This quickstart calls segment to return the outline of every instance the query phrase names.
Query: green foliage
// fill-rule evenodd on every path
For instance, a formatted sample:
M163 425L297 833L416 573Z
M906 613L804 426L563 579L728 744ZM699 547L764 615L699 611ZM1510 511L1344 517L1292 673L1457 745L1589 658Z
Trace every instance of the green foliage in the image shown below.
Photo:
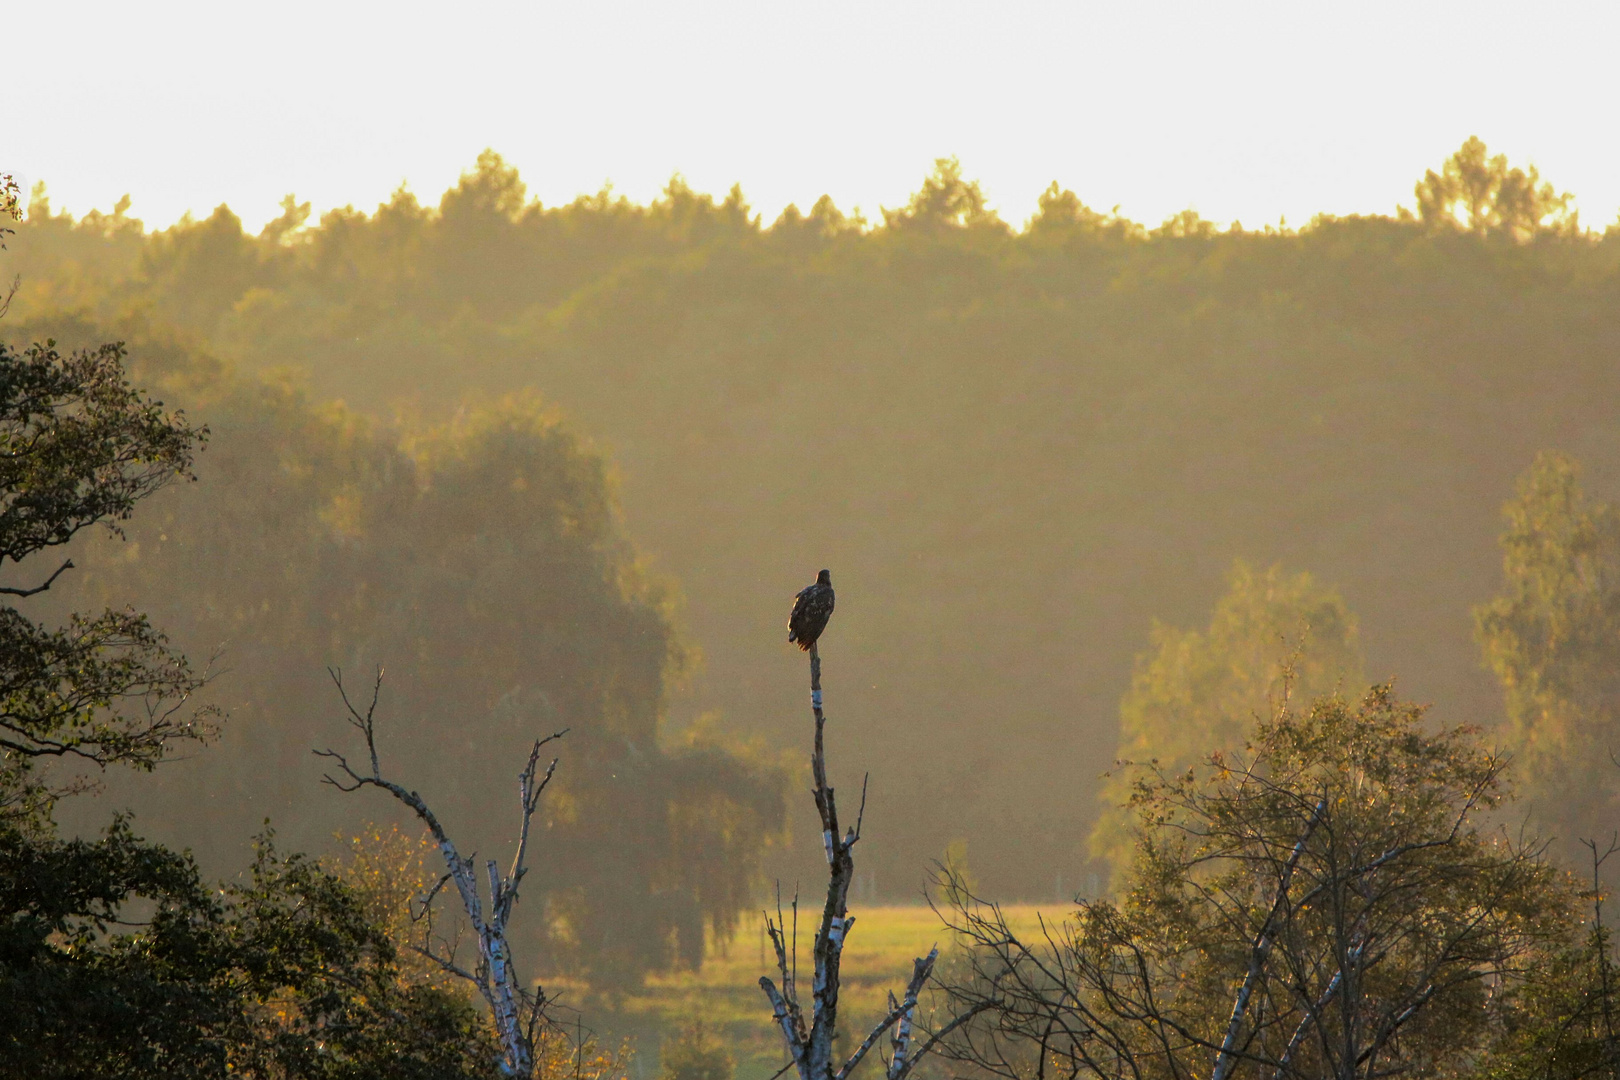
M120 819L97 841L28 837L15 830L0 831L0 907L6 929L0 941L0 1077L215 1077L229 1072L256 1077L360 1078L365 1077L489 1077L498 1055L476 1012L460 997L398 981L392 944L370 923L356 893L300 855L282 859L264 836L247 882L215 891L204 886L191 859L138 839Z
M1374 688L1357 707L1329 697L1261 724L1244 753L1212 756L1207 777L1148 774L1138 785L1133 802L1144 832L1124 903L1118 911L1095 904L1084 911L1078 935L1117 948L1121 937L1150 943L1166 983L1186 988L1171 995L1175 1007L1216 1042L1231 1010L1231 989L1273 901L1278 866L1300 839L1315 805L1323 809L1290 882L1291 901L1264 992L1280 1015L1267 1017L1258 1038L1276 1058L1337 969L1345 969L1350 996L1323 1009L1315 1022L1326 1029L1307 1041L1297 1068L1305 1075L1355 1075L1355 1068L1335 1057L1412 1006L1420 1010L1378 1054L1385 1068L1445 1068L1483 1045L1490 1029L1489 984L1517 982L1532 973L1538 946L1562 933L1573 898L1559 891L1555 871L1489 829L1489 814L1506 795L1502 760L1484 747L1475 729L1428 730L1420 708L1398 702L1386 688Z
M1578 932L1547 944L1532 976L1503 995L1503 1023L1477 1075L1495 1080L1583 1080L1620 1075L1620 963L1616 962L1614 935L1603 914L1607 894L1602 881L1602 867L1617 851L1588 841L1585 845L1590 867L1590 891L1582 897L1591 904L1591 915Z
M1535 976L1514 989L1512 1008L1503 1010L1503 1026L1476 1075L1494 1080L1611 1080L1620 1070L1620 1043L1616 1029L1620 1006L1614 997L1620 990L1620 972L1614 960L1612 935L1606 927L1594 927L1585 942L1571 941L1549 949L1537 965Z
M303 855L280 859L266 837L258 841L249 883L226 889L221 966L229 964L232 989L266 1011L244 1008L249 1024L247 1037L237 1039L241 1059L232 1071L317 1077L414 1077L489 1076L499 1055L482 1016L461 994L399 980L396 949L355 891Z
M8 334L32 326L66 340L68 315L140 343L142 362L172 372L215 356L250 374L300 368L311 400L343 399L388 446L396 415L443 425L470 394L489 402L532 386L594 440L618 471L626 536L693 599L678 609L682 640L702 648L704 665L687 664L670 717L718 713L722 728L785 743L798 709L769 674L780 660L772 588L826 564L844 570L862 613L835 630L855 714L884 720L854 727L848 752L884 768L885 790L903 793L866 863L896 896L913 894L924 856L965 835L988 889L1033 898L1080 874L1101 771L1116 752L1118 707L1150 617L1202 627L1204 596L1237 557L1318 571L1354 598L1372 663L1456 715L1488 716L1497 699L1462 611L1496 589L1495 506L1534 451L1549 445L1587 446L1595 470L1620 464L1612 433L1620 236L1543 226L1527 244L1389 214L1220 231L1192 215L1144 228L1057 186L1024 228L994 221L961 169L919 176L919 197L865 218L824 198L762 224L740 196L702 194L680 181L643 206L607 191L541 206L506 162L487 154L450 191L331 211L296 226L297 210L257 237L207 217L154 231L115 211L73 219L37 198L9 256L23 279ZM244 553L230 575L309 565L255 538L324 536L320 529L277 531L321 480L319 454L288 454L288 485L254 493L263 515L223 517ZM248 675L247 636L211 624L187 645L203 656L228 640L233 680ZM272 696L311 716L326 703L287 666ZM293 777L307 738L264 736L261 757ZM266 434L256 478L282 481L280 447ZM307 401L269 416L317 438ZM239 598L244 629L268 593ZM820 856L814 832L799 835L806 867ZM401 678L413 661L368 653ZM299 841L324 839L334 822L319 819ZM353 654L311 646L317 664ZM141 536L142 560L165 542ZM987 724L1010 735L991 748Z
M1337 696L1318 698L1307 711L1289 704L1257 727L1242 750L1213 753L1199 770L1141 769L1132 796L1139 837L1119 901L1087 901L1046 939L1019 941L996 910L975 902L959 904L953 922L974 946L972 968L951 989L959 1005L986 1005L984 1038L958 1043L959 1054L1002 1075L1207 1076L1223 1049L1232 1059L1215 1075L1356 1080L1393 1074L1466 1076L1500 1046L1524 991L1545 974L1546 960L1578 939L1577 893L1532 844L1517 843L1491 821L1508 796L1503 757L1486 748L1473 727L1438 728L1382 685L1354 705Z
M963 176L959 160L952 157L936 159L934 172L924 180L922 188L912 196L907 206L898 210L884 212L885 225L891 229L917 229L930 231L982 227L1005 231L1005 226L987 206L986 196L977 182L968 180Z
M1117 216L1117 206L1114 213L1105 215L1085 205L1073 191L1062 188L1055 180L1037 200L1037 213L1029 223L1027 231L1031 240L1051 242L1074 241L1078 242L1095 241L1108 236L1115 240L1141 239L1147 234L1140 226Z
M386 935L395 948L401 978L410 984L435 986L468 998L471 987L418 950L435 943L431 939L436 924L441 936L448 937L459 932L464 924L453 920L454 909L440 909L433 920L423 917L422 899L430 895L444 872L442 857L428 832L410 833L394 825L385 830L373 823L343 837L342 854L322 860L322 865L353 891L363 904L369 921Z
M207 727L181 711L200 682L179 653L133 609L89 615L71 611L57 630L8 606L0 609L0 808L0 1059L0 1077L215 1077L229 1072L263 1077L486 1077L495 1058L476 1011L431 987L404 985L394 967L394 949L351 890L303 856L280 859L267 836L260 838L249 882L214 891L204 886L192 858L136 838L121 816L96 840L58 838L50 818L56 794L35 770L40 759L63 758L152 769L178 741L202 738ZM0 561L33 567L30 556L67 545L93 524L120 541L134 509L188 470L203 433L129 385L119 345L61 355L50 342L17 354L0 345ZM36 584L0 588L19 600L45 593L73 563L67 562Z
M57 585L61 604L139 603L191 652L224 650L228 672L213 692L234 718L218 748L147 789L119 789L152 824L187 822L183 839L216 866L230 864L257 817L271 811L299 847L316 847L341 828L350 807L323 796L310 748L332 741L332 692L321 676L328 663L359 671L388 664L385 750L475 850L507 843L510 793L504 769L536 731L571 727L569 767L558 778L540 845L546 870L528 882L527 955L610 984L634 983L646 969L701 963L705 933L726 933L752 900L762 861L784 825L784 776L777 763L745 752L712 733L685 741L663 731L667 684L680 678L688 660L673 623L674 598L625 541L607 464L533 394L470 403L452 418L381 425L338 406L318 407L288 384L238 379L161 340L142 344L151 375L210 419L214 438L194 484L152 502L123 542L75 544L76 577ZM197 822L199 799L218 809Z
M1510 738L1524 790L1543 827L1571 845L1578 837L1602 834L1612 826L1620 781L1611 757L1620 710L1620 511L1611 505L1591 502L1582 492L1576 463L1565 454L1542 452L1519 481L1516 497L1504 507L1507 524L1502 536L1504 585L1499 597L1475 610L1479 642L1505 693Z
M0 171L0 217L15 221L20 220L23 215L20 198L20 187L12 174ZM14 230L8 226L0 226L0 249L4 248L6 238L14 234ZM7 306L11 297L8 294L6 300ZM5 309L0 306L0 315Z
M189 470L194 449L205 435L187 425L182 415L164 413L161 402L149 401L126 381L120 344L63 356L49 341L16 355L0 346L0 561L18 562L36 552L67 543L84 527L101 522L116 534L137 503Z
M218 1037L228 1019L208 993L207 978L168 977L176 959L181 965L204 948L197 939L209 933L215 908L185 857L141 843L120 820L98 841L31 838L13 828L0 833L5 930L0 971L0 1000L6 1020L0 1031L10 1075L38 1076L55 1067L57 1075L157 1075L162 1068L193 1076L223 1064L224 1049ZM107 938L106 930L133 896L157 906L149 936Z
M98 523L119 538L135 504L188 473L194 450L206 435L133 388L124 376L122 347L112 344L63 356L50 341L17 354L0 344L0 563L21 564L32 555L67 544L84 529ZM70 614L64 627L52 628L9 606L0 608L0 810L9 816L38 814L48 807L52 794L35 767L41 759L72 757L104 767L115 763L150 769L176 741L202 739L210 733L206 713L185 713L186 699L200 683L184 658L136 611L109 609L98 615ZM29 565L34 581L0 588L0 594L21 599L47 591L72 564L66 561L52 572Z
M1356 692L1364 683L1356 622L1337 593L1321 586L1307 573L1286 574L1276 565L1261 573L1240 562L1229 573L1227 591L1215 606L1207 631L1184 631L1155 623L1152 649L1139 655L1130 689L1121 702L1120 760L1177 774L1198 764L1214 749L1232 750L1241 746L1256 724L1276 716L1292 696L1306 700L1342 692ZM1092 853L1111 862L1118 876L1132 864L1134 841L1128 804L1133 788L1132 769L1122 766L1113 770L1100 796L1104 805L1090 840Z
M946 847L939 865L950 879L960 881L969 891L978 887L978 882L970 867L968 857L968 843L964 838L953 839Z
M681 1027L674 1038L664 1043L660 1051L662 1080L731 1080L735 1072L735 1059L724 1042L714 1036L700 1020L694 1020Z

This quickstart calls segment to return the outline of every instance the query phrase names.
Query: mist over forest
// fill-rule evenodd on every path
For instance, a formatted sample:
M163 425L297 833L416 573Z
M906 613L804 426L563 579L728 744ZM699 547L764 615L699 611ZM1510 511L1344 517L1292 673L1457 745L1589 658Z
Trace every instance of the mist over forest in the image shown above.
M76 569L28 608L34 617L133 604L213 678L201 695L226 713L219 738L148 775L105 774L105 791L58 809L61 821L89 831L126 805L144 836L194 850L211 874L232 873L265 818L288 849L324 851L358 816L309 751L345 737L330 665L354 688L386 666L379 713L389 758L481 852L506 851L510 772L536 731L569 728L544 830L549 862L523 941L549 967L618 987L703 961L779 881L813 883L826 868L805 788L801 662L782 626L793 593L830 567L839 607L822 645L844 799L871 772L856 898L918 904L935 860L968 868L981 895L1013 903L1099 895L1131 860L1122 757L1186 769L1212 750L1235 750L1285 693L1357 701L1375 683L1428 708L1425 730L1475 724L1522 763L1520 809L1564 851L1614 827L1620 769L1608 765L1620 606L1620 425L1620 228L1592 229L1553 185L1470 142L1449 158L1414 163L1414 203L1389 214L1224 230L1188 211L1156 226L1123 219L1054 182L1027 223L1004 222L954 160L942 158L906 204L865 219L824 199L763 222L737 187L719 198L676 178L646 206L604 191L543 207L496 152L487 151L437 200L402 189L384 206L313 214L294 195L256 236L227 207L153 231L127 212L59 213L39 185L3 256L20 281L0 335L14 350L51 338L64 350L124 341L131 379L209 430L192 482L166 487L114 536L84 534L67 547Z

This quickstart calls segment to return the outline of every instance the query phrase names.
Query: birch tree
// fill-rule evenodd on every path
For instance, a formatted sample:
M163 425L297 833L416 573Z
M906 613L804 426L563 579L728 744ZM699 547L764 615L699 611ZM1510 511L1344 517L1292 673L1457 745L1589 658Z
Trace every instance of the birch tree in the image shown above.
M1001 1077L1113 1077L1227 1080L1236 1074L1274 1080L1370 1080L1402 1072L1429 1072L1477 1054L1489 1043L1497 1001L1527 978L1543 947L1567 931L1567 892L1539 846L1492 828L1488 814L1505 799L1504 758L1480 745L1472 729L1426 730L1421 709L1399 703L1387 687L1377 687L1356 707L1335 698L1319 699L1306 715L1285 708L1256 732L1245 753L1210 757L1204 767L1173 776L1150 770L1138 777L1133 803L1139 825L1136 855L1121 898L1082 903L1072 917L1031 938L1013 932L998 908L955 890L947 921L972 947L972 969L950 987L958 1006L986 1005L984 1020L952 1040L948 1053Z
M913 974L899 999L891 991L888 1011L850 1055L840 1063L835 1057L842 959L855 919L848 911L848 895L855 873L854 850L861 837L866 795L865 781L854 823L846 826L840 820L834 787L828 783L824 739L827 720L823 706L819 646L813 643L809 650L811 701L814 724L812 759L813 795L822 827L822 840L829 871L826 895L811 949L813 968L809 1013L807 1017L799 990L797 972L797 897L793 900L791 925L784 917L779 895L775 918L766 914L766 927L774 949L778 980L763 975L759 981L789 1056L789 1065L801 1080L845 1080L886 1034L890 1037L884 1068L885 1080L904 1080L924 1057L956 1029L989 1006L988 1002L974 1002L934 1033L920 1033L917 1023L918 998L929 982L939 955L937 946L914 961Z
M1239 560L1227 574L1227 590L1214 607L1206 630L1184 630L1156 622L1151 647L1137 656L1130 688L1121 700L1119 757L1124 763L1154 761L1168 773L1180 772L1212 751L1240 748L1255 719L1271 715L1283 694L1312 697L1347 687L1353 692L1366 686L1356 619L1337 592L1320 584L1309 573L1288 573L1280 565L1258 571ZM1111 771L1098 794L1100 812L1088 840L1092 855L1109 861L1116 875L1126 872L1132 858L1131 771L1127 764Z
M447 870L420 904L425 916L441 888L452 885L478 944L478 959L471 968L463 964L449 942L435 942L431 936L417 949L447 972L472 984L487 1004L499 1038L504 1074L526 1079L535 1075L535 1040L545 1022L548 1001L542 988L528 989L520 978L509 943L508 926L526 873L532 820L559 761L554 757L541 769L542 749L565 734L567 729L535 739L517 781L519 821L515 856L509 869L503 874L496 860L486 860L482 891L472 856L463 856L425 800L417 792L383 776L375 733L376 713L382 682L380 669L373 684L370 702L361 712L343 686L341 671L330 671L345 708L347 722L363 735L367 757L357 771L342 753L329 749L314 752L334 762L334 771L325 775L325 782L347 793L369 786L380 789L411 810L430 832Z

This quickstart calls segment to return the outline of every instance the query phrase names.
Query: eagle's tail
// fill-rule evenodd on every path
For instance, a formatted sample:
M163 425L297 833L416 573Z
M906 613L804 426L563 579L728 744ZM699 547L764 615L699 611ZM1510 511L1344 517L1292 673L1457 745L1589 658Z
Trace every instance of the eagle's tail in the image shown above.
M797 644L801 651L808 652L814 642L807 642L803 640L797 640ZM795 639L790 637L790 641Z

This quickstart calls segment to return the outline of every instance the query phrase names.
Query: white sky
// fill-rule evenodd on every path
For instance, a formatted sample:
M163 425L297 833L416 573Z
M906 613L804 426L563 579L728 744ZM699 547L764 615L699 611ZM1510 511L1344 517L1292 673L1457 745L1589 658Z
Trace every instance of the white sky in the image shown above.
M645 201L678 169L696 188L721 194L735 181L768 222L790 200L805 208L825 191L845 209L900 205L939 156L956 154L1008 220L1021 224L1053 178L1093 205L1154 224L1189 205L1215 221L1303 223L1315 213L1388 212L1471 133L1572 192L1589 228L1615 221L1620 195L1613 43L1620 35L1620 3L1250 2L767 2L691 0L687 3L292 0L14 1L0 4L0 167L48 184L54 205L80 213L131 193L134 213L156 227L227 201L255 229L290 191L322 210L349 203L370 210L403 181L430 203L489 145L519 166L532 194L553 205L612 181L617 191Z

